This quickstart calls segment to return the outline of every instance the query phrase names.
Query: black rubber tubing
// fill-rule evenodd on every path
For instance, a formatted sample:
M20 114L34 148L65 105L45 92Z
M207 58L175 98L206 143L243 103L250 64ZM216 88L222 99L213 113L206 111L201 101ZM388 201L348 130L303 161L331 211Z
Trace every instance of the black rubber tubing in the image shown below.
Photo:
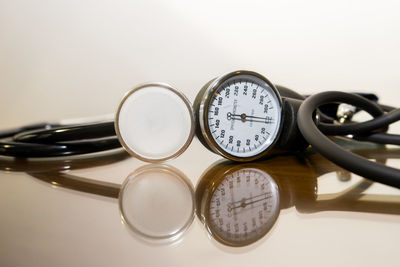
M375 118L371 120L365 122L359 123L347 123L339 126L331 124L325 123L319 123L318 127L324 134L329 135L346 135L350 134L357 135L369 133L378 129L383 128L399 120L400 120L400 109L396 109L389 112L383 116L377 117L373 115Z
M396 134L378 133L374 133L369 135L363 136L355 136L352 138L361 141L367 141L375 143L384 144L400 145L400 136Z
M102 122L86 124L72 125L60 125L45 123L34 124L14 129L4 131L0 131L0 155L5 156L28 158L26 157L53 157L74 155L99 152L105 150L115 149L121 147L117 137L115 136L114 123L113 121L110 122Z
M305 139L310 143L313 148L325 157L336 164L354 173L371 180L395 187L400 188L400 170L377 163L368 160L351 152L345 150L332 141L319 130L313 119L313 115L316 109L320 106L328 103L337 102L345 103L359 107L361 106L358 102L369 101L362 97L352 94L342 92L328 91L311 96L305 100L301 106L300 106L297 118L299 128Z
M14 136L13 140L17 142L32 143L49 144L53 144L59 142L99 138L107 137L116 135L114 127L114 121L106 122L74 125L66 125L53 128L49 129L42 129L30 131L25 131Z
M34 157L51 157L66 156L99 152L106 150L113 149L121 147L117 137L111 136L112 137L107 137L95 139L90 139L75 141L65 142L50 144L29 143L17 142L8 139L0 140L0 155L3 156L19 157L23 158Z

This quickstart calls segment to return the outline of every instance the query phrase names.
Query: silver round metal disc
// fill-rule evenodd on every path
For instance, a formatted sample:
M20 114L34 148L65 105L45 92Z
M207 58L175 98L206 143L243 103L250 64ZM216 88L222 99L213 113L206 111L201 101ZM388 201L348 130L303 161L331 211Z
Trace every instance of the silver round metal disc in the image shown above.
M148 83L136 87L126 94L118 108L115 121L115 129L120 142L128 153L144 161L153 162L162 161L173 158L184 152L189 145L194 135L194 116L192 107L189 101L183 94L167 84L161 83Z

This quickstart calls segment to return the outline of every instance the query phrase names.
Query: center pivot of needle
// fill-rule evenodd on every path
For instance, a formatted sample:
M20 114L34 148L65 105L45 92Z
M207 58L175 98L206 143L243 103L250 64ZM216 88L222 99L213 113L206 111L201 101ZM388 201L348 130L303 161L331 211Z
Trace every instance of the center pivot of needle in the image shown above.
M268 124L273 123L273 118L268 116L265 117L249 116L244 113L240 114L233 114L230 112L228 112L227 115L227 120L240 120L243 122L249 121L252 122L262 122Z

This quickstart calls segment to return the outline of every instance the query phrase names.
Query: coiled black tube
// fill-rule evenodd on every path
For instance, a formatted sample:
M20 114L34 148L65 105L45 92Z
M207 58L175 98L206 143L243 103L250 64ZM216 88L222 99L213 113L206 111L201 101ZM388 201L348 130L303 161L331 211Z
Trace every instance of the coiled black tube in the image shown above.
M319 93L311 96L304 101L300 107L297 118L299 128L304 137L311 145L318 152L336 164L354 173L374 181L400 188L400 170L378 163L370 161L346 150L342 148L331 140L325 134L331 135L358 134L363 133L365 141L369 139L366 130L373 131L386 126L395 121L394 118L398 118L400 110L396 109L389 113L384 115L379 115L379 110L382 111L377 104L358 95L341 92L329 91L327 92ZM362 109L377 118L364 123L354 123L349 126L344 125L330 125L332 126L323 125L319 130L313 119L313 115L316 109L322 105L337 102L346 103ZM390 144L390 139L398 139L398 135L389 135L381 133L380 136ZM375 133L371 133L372 138Z

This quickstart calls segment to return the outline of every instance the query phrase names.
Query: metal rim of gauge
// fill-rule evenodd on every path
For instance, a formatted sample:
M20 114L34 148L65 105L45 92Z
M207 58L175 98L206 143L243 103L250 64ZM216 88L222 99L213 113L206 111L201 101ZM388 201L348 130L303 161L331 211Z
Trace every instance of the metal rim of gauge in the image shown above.
M176 157L180 155L187 149L191 142L194 136L195 132L195 122L193 108L190 102L183 93L179 91L173 87L165 83L157 82L152 82L148 83L145 83L135 87L127 93L123 98L119 105L116 113L115 122L115 128L116 134L121 144L128 153L134 157L147 162L155 163L168 160ZM177 96L182 103L177 102L178 105L184 103L185 109L180 111L188 113L186 114L190 117L189 121L191 121L185 125L181 126L189 129L186 140L180 147L177 147L173 153L163 156L159 157L155 156L151 157L138 153L132 145L128 145L121 128L120 118L122 109L126 103L128 99L136 93L140 92L152 87L157 88L163 90L167 93Z

